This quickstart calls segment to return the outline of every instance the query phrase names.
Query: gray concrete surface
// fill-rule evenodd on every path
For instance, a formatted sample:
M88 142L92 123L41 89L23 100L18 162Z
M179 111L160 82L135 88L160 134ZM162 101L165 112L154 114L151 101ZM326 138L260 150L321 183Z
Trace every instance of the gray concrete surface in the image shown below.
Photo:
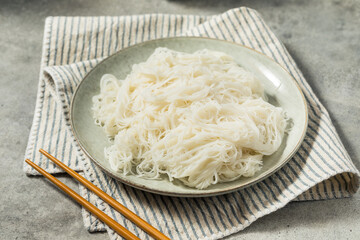
M51 15L116 15L149 13L153 12L191 14L215 14L239 6L247 6L258 10L289 50L312 87L329 111L341 138L357 167L360 168L360 130L359 126L360 112L360 1L350 0L286 0L246 0L242 1L230 0L162 0L117 1L113 0L75 0L53 1L47 0L0 1L0 164L0 239L107 239L107 235L103 233L89 234L83 226L79 206L41 177L26 177L22 171L23 157L32 120L37 88L44 18ZM349 199L293 203L278 211L259 220L243 231L228 238L232 240L239 239L360 239L360 193ZM75 189L78 188L73 180L63 176L62 180Z

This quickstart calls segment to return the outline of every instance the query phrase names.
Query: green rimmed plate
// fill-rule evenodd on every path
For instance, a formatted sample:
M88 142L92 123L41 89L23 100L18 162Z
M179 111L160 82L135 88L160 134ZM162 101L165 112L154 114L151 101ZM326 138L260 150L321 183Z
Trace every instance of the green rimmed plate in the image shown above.
M202 197L223 194L244 188L260 181L274 173L290 160L298 149L305 136L308 121L307 104L299 87L289 73L273 60L262 54L244 46L225 41L213 39L193 37L180 37L154 40L138 44L122 50L107 58L97 65L81 82L76 90L71 103L71 126L75 137L80 146L89 158L105 172L114 178L128 185L142 190L165 195L183 197ZM252 72L263 84L270 103L283 108L286 112L292 124L292 128L285 136L279 150L272 155L264 157L262 170L250 178L243 177L231 182L216 184L206 189L200 190L188 187L177 181L171 182L165 178L158 180L145 179L130 175L127 176L112 170L104 155L104 148L111 145L102 129L95 124L92 115L92 97L100 92L99 83L103 74L110 73L123 80L131 70L132 65L145 61L157 47L166 47L171 49L190 53L205 48L217 51L221 51L233 57L239 65Z

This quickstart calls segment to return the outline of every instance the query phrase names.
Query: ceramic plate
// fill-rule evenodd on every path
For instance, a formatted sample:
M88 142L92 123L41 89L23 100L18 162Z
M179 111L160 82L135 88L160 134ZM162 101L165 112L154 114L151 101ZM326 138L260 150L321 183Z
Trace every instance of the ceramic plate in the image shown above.
M191 37L179 37L154 40L138 44L122 50L107 58L96 66L80 83L73 97L71 105L71 123L74 134L81 147L90 159L109 175L123 183L142 190L165 195L184 197L199 197L223 194L249 186L268 177L279 169L290 160L299 147L305 135L307 124L307 106L301 90L289 73L271 59L260 53L246 47L236 44L220 40ZM286 134L279 150L272 155L264 157L262 169L252 177L244 177L231 182L217 184L203 190L199 190L188 187L179 182L170 182L165 178L161 180L151 180L140 178L136 176L126 176L120 173L113 171L104 156L104 148L110 144L105 134L101 128L95 125L92 115L92 97L98 94L100 79L103 74L110 73L114 75L119 79L124 79L130 73L132 65L146 60L157 47L166 47L171 49L190 53L204 48L223 52L234 57L238 64L253 73L263 84L270 103L281 107L285 110L293 125L290 132Z

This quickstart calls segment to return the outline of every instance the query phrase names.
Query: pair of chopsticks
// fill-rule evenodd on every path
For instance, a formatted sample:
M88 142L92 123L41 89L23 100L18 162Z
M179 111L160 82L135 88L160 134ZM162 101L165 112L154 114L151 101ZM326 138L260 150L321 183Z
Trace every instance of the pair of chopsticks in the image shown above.
M86 179L67 166L44 150L40 149L39 151L48 158L64 170L87 188L92 191L124 216L146 232L155 239L162 240L169 240L169 238L121 204ZM115 231L121 236L126 239L140 239L118 223L110 217L83 198L78 194L56 178L34 163L28 159L26 159L26 163L27 163L57 186L71 197L80 204L86 209L92 213L111 228Z

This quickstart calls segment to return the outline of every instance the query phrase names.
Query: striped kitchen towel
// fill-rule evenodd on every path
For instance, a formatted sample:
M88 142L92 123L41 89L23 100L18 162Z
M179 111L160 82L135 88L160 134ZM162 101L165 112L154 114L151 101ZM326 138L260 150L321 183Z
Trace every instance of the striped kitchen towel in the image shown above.
M357 191L359 173L343 146L327 112L315 95L285 48L272 32L258 13L254 10L246 8L236 8L219 15L209 17L189 15L154 14L114 17L50 17L46 19L38 96L34 119L25 156L54 174L62 171L37 152L38 148L43 148L77 171L82 171L86 178L157 228L173 239L216 239L244 229L257 219L282 207L291 201L327 199L349 197ZM137 43L153 39L174 36L201 36L222 39L242 44L261 52L272 58L286 69L298 83L303 91L309 107L309 124L306 136L298 152L283 168L267 179L250 187L233 193L215 197L199 198L179 198L162 196L145 192L126 186L106 175L86 157L77 144L69 128L69 105L74 90L84 76L104 58L121 49ZM81 195L97 206L142 239L148 239L147 235L83 187L79 187ZM84 222L89 231L100 231L107 230L111 239L120 239L118 235L83 209ZM37 174L28 165L24 165L24 171L28 174Z

